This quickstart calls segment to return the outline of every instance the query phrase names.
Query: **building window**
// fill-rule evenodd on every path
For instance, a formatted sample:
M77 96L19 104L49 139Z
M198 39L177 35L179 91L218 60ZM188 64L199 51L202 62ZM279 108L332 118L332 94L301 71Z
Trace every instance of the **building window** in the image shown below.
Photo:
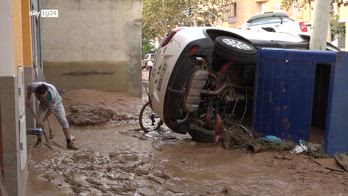
M227 6L228 7L225 14L224 15L224 20L228 22L229 23L236 23L237 11L237 3L235 2L232 3Z

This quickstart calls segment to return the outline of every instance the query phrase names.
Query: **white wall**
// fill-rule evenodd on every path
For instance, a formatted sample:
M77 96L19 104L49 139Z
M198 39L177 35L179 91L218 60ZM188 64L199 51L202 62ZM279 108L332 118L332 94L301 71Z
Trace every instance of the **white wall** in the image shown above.
M133 95L141 96L141 30L142 10L143 4L142 0L42 0L43 9L58 9L59 13L59 18L42 18L42 44L44 71L48 81L55 84L58 88L69 90L82 88L115 91L126 91Z
M12 0L0 0L0 77L5 76L15 76L14 55L13 41L12 20Z
M138 4L128 0L106 0L102 1L90 0L68 0L50 1L46 0L42 2L45 9L59 9L59 18L42 18L43 26L43 53L44 61L59 62L107 62L128 61L128 55L125 49L127 47L127 34L133 32L126 32L124 27L129 23L141 18L141 11L142 7L136 7L142 5L140 0ZM140 39L137 36L132 39Z

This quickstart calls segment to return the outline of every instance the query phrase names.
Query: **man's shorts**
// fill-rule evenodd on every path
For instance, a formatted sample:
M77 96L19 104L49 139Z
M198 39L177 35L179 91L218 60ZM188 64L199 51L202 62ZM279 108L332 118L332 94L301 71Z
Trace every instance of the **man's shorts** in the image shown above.
M64 128L69 128L69 124L66 117L65 110L62 103L55 105L54 109L50 110L56 117L60 123L63 129ZM39 108L38 115L39 120L42 121L46 114L47 114L48 110L48 109L45 105L41 104L39 104Z

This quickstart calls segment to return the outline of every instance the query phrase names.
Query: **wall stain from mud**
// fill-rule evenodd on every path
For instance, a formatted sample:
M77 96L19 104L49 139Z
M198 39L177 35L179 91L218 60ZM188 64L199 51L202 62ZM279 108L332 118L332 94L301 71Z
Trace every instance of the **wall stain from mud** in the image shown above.
M77 76L81 76L96 75L112 75L116 72L102 72L94 71L90 71L88 72L67 72L62 74L62 75Z
M127 65L127 61L109 62L98 61L92 62L60 62L44 61L45 75L49 78L49 82L54 83L56 87L67 90L80 89L94 89L112 91L127 91L129 79L128 69Z

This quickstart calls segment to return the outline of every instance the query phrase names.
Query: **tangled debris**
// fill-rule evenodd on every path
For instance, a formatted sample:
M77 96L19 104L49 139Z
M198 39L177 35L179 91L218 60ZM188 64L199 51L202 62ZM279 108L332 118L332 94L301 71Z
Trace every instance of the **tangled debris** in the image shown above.
M246 129L242 128L238 126L233 126L229 128L224 130L223 143L222 143L224 148L228 149L243 148L252 143L255 139L255 134L252 133Z
M273 136L273 138L271 139L267 137L257 137L256 133L242 126L234 126L228 129L225 129L224 134L224 139L222 144L224 148L229 149L242 148L255 153L263 151L289 151L293 150L297 146L295 142L290 141L282 140ZM305 153L314 158L323 158L327 157L326 153L321 145L317 144L306 143L306 149Z
M289 151L294 148L295 144L293 142L289 141L275 142L267 141L262 138L257 138L259 139L255 139L252 143L247 146L247 150L249 150L253 152L268 151Z
M98 106L80 105L69 106L67 113L67 118L70 124L74 126L98 125L100 125L113 121L115 121L136 120L138 118L125 114L117 114L115 111L101 107Z

